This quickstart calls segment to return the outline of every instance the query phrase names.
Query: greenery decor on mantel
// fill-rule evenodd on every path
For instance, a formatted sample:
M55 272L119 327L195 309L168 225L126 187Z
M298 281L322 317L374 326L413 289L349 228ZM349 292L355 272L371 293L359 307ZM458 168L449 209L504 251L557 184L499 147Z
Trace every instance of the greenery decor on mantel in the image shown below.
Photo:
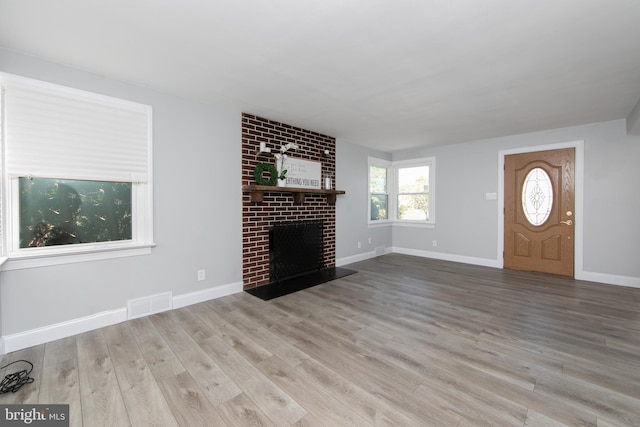
M278 173L276 168L273 164L267 163L260 163L255 166L254 172L254 178L256 182L260 185L265 186L275 186L279 178ZM269 178L268 180L264 178L264 172L269 172Z
M279 153L275 153L276 162L275 166L268 163L258 163L254 169L254 178L257 183L262 186L275 186L276 184L280 185L284 182L287 172L284 168L284 162L287 157L287 151L291 150L295 150L300 147L294 143L288 143L281 146ZM264 172L269 172L269 179L264 179ZM280 167L278 171L278 160Z
M287 157L286 152L290 150L295 150L299 148L297 144L293 143L288 143L280 147L280 153L274 153L276 160L280 162L280 167L278 173L279 174L277 178L279 180L285 180L286 175L287 171L284 167L284 162Z

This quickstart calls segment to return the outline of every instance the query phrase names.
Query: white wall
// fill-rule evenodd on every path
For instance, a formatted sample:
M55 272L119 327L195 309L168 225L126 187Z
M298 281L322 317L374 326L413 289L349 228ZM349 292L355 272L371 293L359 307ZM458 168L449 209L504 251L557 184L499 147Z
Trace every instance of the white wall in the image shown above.
M425 148L393 153L393 160L436 156L436 227L432 229L394 227L392 233L393 251L492 266L501 265L498 240L498 200L486 200L486 193L499 193L499 152L523 147L556 144L574 141L584 141L584 208L582 213L583 240L582 255L582 270L575 273L580 278L614 284L640 287L640 225L637 220L637 214L640 210L640 167L640 135L627 134L625 120L613 121L438 147ZM366 226L366 186L353 188L348 198L365 204L361 213L350 207L356 215L338 215L340 228L346 230L360 230ZM343 167L354 168L350 175L350 181L366 181L366 171L353 165L355 158ZM339 240L337 250L338 259L352 254L351 243ZM438 246L432 247L432 240L437 240ZM355 151L342 147L343 152Z
M638 101L632 110L627 118L626 125L627 123L627 130L629 134L640 135L640 99Z
M0 49L0 71L51 82L146 104L153 106L154 129L154 229L156 246L151 255L1 272L0 304L2 332L8 351L12 351L12 341L30 342L21 338L30 333L36 341L48 335L54 338L61 329L72 329L66 322L91 324L90 317L115 312L103 317L108 321L121 318L128 300L170 291L178 304L205 298L219 292L226 293L241 290L241 186L227 183L240 183L241 129L241 113L230 108L195 103L140 87L119 82L6 50ZM206 280L197 282L197 269L206 269Z
M391 154L368 149L360 145L352 144L338 138L336 144L336 189L345 190L346 194L337 197L336 210L336 265L339 266L373 257L376 247L384 247L390 250L392 243L391 227L369 228L367 223L368 209L368 156L391 160ZM362 244L358 249L358 242Z
M107 322L121 319L128 300L169 291L180 304L241 289L241 194L239 185L223 185L229 182L240 182L241 112L221 105L204 105L0 49L0 71L11 73L148 104L154 108L154 222L156 247L151 255L3 272L0 281L0 324L7 351L57 337L60 333L93 324L91 318L98 317ZM383 246L420 254L480 263L497 261L497 204L485 199L485 192L498 192L498 154L500 150L578 140L584 140L585 154L584 213L584 271L595 280L640 286L640 228L636 218L640 209L639 184L640 135L627 135L624 120L396 153L381 153L337 139L336 186L347 193L337 198L336 255L338 266L372 256L376 247ZM435 229L390 228L368 228L367 223L367 156L397 160L435 156L437 163L437 224ZM196 269L207 269L206 281L197 282ZM433 239L439 240L437 249L430 246Z

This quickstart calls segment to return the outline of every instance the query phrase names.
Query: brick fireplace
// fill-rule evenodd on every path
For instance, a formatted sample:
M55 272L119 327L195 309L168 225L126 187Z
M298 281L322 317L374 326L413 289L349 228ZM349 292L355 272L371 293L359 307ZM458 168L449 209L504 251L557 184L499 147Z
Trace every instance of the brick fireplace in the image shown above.
M326 196L319 194L306 194L302 204L296 204L292 194L277 192L264 192L263 202L252 203L248 193L243 194L242 224L243 228L243 284L246 289L268 284L270 275L269 266L269 230L275 223L290 221L324 220L324 263L326 267L335 267L335 205L329 203ZM297 150L287 153L292 157L321 162L321 177L331 176L332 188L335 188L335 138L249 114L242 113L242 186L256 184L253 174L257 163L275 163L275 158L259 154L260 143L264 143L273 152L277 152L282 145L292 142L300 146ZM326 149L329 154L324 155Z

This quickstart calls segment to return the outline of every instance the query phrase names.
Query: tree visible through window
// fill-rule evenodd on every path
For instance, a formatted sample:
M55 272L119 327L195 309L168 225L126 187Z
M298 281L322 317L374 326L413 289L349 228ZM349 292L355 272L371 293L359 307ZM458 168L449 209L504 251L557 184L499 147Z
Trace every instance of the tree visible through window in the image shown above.
M435 228L435 157L419 158L406 160L392 161L369 157L369 226L375 226L385 224L420 227Z
M19 198L19 214L20 248L38 247L55 245L132 240L132 183L126 182L86 181L20 177L19 182L20 189Z
M370 165L369 176L370 210L370 220L384 220L388 219L388 205L387 182L387 168L378 166Z
M1 156L0 186L4 196L0 205L0 215L6 228L2 232L1 256L8 259L2 269L17 269L138 255L151 253L153 245L153 177L152 170L153 126L151 106L0 72Z
M398 219L403 220L429 220L429 166L418 166L414 167L398 167Z

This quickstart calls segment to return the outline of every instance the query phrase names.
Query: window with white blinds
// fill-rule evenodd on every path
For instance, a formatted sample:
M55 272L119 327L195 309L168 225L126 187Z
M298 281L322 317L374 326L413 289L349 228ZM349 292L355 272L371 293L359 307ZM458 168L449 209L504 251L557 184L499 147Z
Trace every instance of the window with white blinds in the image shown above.
M81 249L69 249L71 245L43 248L39 251L23 251L24 230L19 228L20 214L19 204L24 202L24 185L18 184L19 180L43 178L51 180L82 180L93 182L131 183L131 220L132 237L118 243L119 246L151 245L152 239L152 110L150 106L0 72L0 82L2 93L1 113L2 125L2 174L5 205L2 210L5 253L11 260L16 257L76 251ZM92 250L105 249L93 243ZM113 246L113 242L104 242L103 247Z
M17 77L3 75L2 80L3 100L4 148L6 173L12 176L33 176L78 179L94 179L112 181L147 181L150 172L151 156L151 107L69 88Z

